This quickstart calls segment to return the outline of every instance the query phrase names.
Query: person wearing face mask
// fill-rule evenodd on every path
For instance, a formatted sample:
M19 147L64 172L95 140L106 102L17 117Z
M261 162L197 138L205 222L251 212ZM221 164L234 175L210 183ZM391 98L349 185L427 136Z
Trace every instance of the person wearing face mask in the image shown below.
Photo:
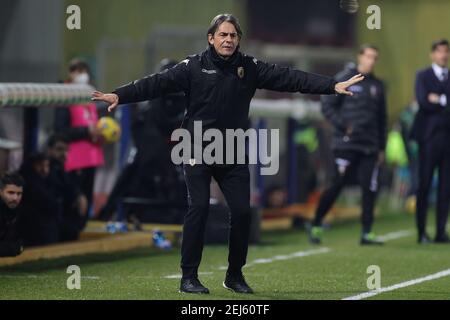
M102 138L100 130L96 126L99 117L95 103L88 103L86 104L78 104L72 105L66 108L56 108L54 126L55 132L64 135L69 142L69 146L65 163L65 169L87 199L88 205L88 209L92 207L93 192L94 180L96 168L104 164L104 157L102 147ZM81 84L90 84L90 69L87 63L80 59L73 59L69 64L69 77L66 83ZM83 229L89 216L85 214L81 226Z

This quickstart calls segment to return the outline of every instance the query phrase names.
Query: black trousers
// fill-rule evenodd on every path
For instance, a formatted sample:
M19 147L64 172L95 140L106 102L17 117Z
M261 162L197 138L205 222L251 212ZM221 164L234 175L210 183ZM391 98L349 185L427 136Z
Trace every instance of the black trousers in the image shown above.
M73 171L72 170L69 174L72 180L78 187L83 195L86 196L88 204L88 209L92 207L93 201L93 196L94 182L96 171L96 167L87 168ZM86 225L89 218L89 214L85 214L87 215L80 217L80 230L83 230Z
M374 153L368 155L361 152L348 150L338 150L334 152L335 163L333 180L330 187L325 190L320 198L313 222L313 226L320 226L324 218L332 206L339 195L343 187L356 175L360 186L362 190L362 213L361 217L363 230L363 233L369 233L372 227L374 216L374 208L378 187L378 167L377 165L378 155Z
M197 164L193 166L184 164L184 172L188 193L188 200L189 208L184 220L181 254L181 266L183 274L183 278L196 277L201 259L204 243L205 229L209 208L211 176L215 178L224 195L231 213L230 218L228 272L234 274L239 273L246 262L248 247L250 227L250 178L248 165L216 165Z
M426 219L428 208L429 193L435 169L438 169L438 186L436 208L436 237L441 237L445 235L450 203L450 133L439 132L425 142L419 145L419 184L417 193L416 220L419 236L423 235L426 230Z

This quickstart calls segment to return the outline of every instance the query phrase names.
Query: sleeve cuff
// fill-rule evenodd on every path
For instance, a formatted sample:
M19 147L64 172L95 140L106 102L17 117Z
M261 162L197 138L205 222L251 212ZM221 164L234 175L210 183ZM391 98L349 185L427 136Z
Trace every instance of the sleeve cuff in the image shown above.
M440 97L440 105L444 107L447 106L447 96L444 94L443 93Z
M338 83L337 81L333 79L331 82L330 88L330 92L331 94L335 94L338 95L338 94L335 89L336 84Z

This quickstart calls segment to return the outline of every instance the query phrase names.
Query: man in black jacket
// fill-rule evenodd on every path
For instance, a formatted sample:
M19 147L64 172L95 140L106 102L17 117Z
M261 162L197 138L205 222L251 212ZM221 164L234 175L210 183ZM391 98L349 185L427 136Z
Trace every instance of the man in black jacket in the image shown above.
M450 203L450 104L450 83L448 66L449 52L449 42L444 39L432 43L431 54L432 66L417 73L415 87L419 110L416 116L412 130L411 135L419 144L419 182L417 194L416 219L418 231L418 241L421 245L431 241L426 232L426 216L428 209L428 203L429 191L435 170L438 169L439 178L436 207L436 230L435 243L450 243L446 228Z
M205 52L190 57L165 72L154 74L117 89L111 95L95 91L92 99L108 102L110 111L120 104L152 99L168 93L183 91L187 98L187 112L182 126L193 133L194 121L202 121L203 130L214 128L223 132L227 129L247 129L249 106L256 89L322 94L352 94L345 89L362 80L362 76L358 75L347 81L339 83L330 78L265 63L240 52L239 47L242 31L236 18L229 14L221 14L214 18L207 33L209 47ZM241 293L253 293L252 289L246 283L241 270L245 264L247 255L250 220L250 176L247 164L184 164L185 178L188 190L189 209L185 217L183 235L181 267L183 273L180 288L180 292L197 293L210 293L199 281L197 273L202 254L204 234L209 205L209 197L211 177L215 178L224 194L231 212L229 244L228 270L223 284L225 288Z
M31 155L22 165L20 171L26 182L22 204L23 212L20 223L20 233L24 241L25 247L38 246L58 243L60 234L61 210L55 192L48 178L50 170L50 163L48 157L42 153L37 153Z
M378 49L371 45L363 45L360 49L358 56L358 63L356 68L348 68L336 76L337 82L360 73L366 78L361 82L350 87L349 91L353 92L354 96L329 96L323 98L322 111L326 118L330 121L334 128L334 134L332 146L334 152L335 170L333 182L330 187L325 190L320 199L310 233L310 241L317 244L321 242L322 230L322 220L330 209L345 185L353 176L357 176L362 190L362 231L361 244L382 244L375 237L371 230L373 222L373 213L378 185L378 174L379 168L384 158L384 151L386 143L386 108L384 87L382 82L372 74L378 57Z
M49 185L53 191L54 197L58 205L61 219L59 228L60 232L59 241L72 241L77 240L82 229L84 217L87 215L88 205L87 199L78 186L72 180L68 173L64 169L64 165L67 156L69 141L67 137L61 134L52 134L47 141L46 152L49 159L49 172L48 179Z
M21 176L17 174L7 174L0 178L0 257L17 256L23 251L23 245L18 235L17 224L19 218L19 207L22 197L24 182Z

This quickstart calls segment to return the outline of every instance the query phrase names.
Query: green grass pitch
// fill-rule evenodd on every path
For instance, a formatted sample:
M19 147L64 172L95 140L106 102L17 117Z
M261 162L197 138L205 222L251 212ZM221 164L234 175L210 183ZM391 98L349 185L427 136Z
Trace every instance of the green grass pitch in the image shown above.
M238 295L225 290L222 286L225 271L221 268L227 264L227 246L206 246L200 271L200 279L211 291L210 295L188 295L178 293L179 281L179 247L167 252L154 249L138 249L121 253L83 256L35 262L9 267L0 267L0 300L7 299L341 299L369 291L366 284L368 276L366 267L377 264L381 270L381 287L387 287L436 273L450 268L450 246L441 244L417 245L413 216L402 213L391 213L387 212L376 218L375 231L380 235L401 231L402 236L389 241L382 247L363 247L359 245L360 221L349 221L334 224L324 235L324 244L320 246L309 245L305 230L270 231L262 233L261 244L250 246L248 258L249 267L243 268L247 281L255 290L255 295ZM375 295L368 299L450 299L450 275ZM69 276L66 272L68 266L74 264L81 267L81 290L67 290L66 281ZM429 218L429 228L433 236L434 223Z

